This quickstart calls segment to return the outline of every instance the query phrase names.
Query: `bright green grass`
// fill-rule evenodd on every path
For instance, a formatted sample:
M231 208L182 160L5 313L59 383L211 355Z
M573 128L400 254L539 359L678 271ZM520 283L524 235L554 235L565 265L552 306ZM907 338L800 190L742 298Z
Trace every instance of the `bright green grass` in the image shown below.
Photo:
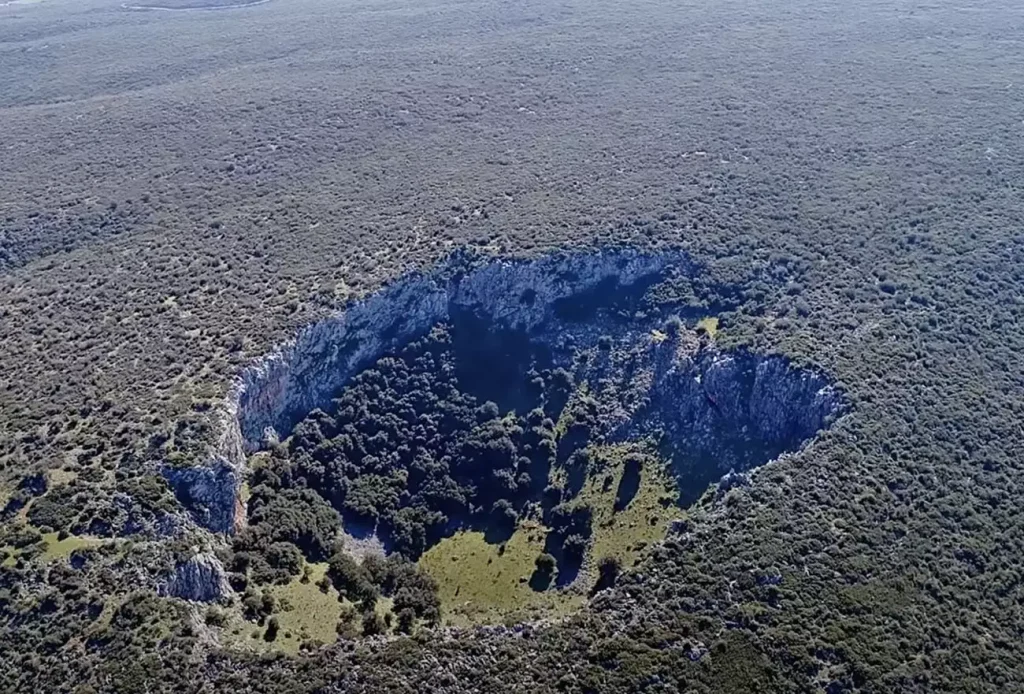
M57 531L41 535L44 546L43 551L39 556L43 561L48 562L68 558L76 549L97 547L113 541L94 537L70 535L63 540L59 540ZM22 551L13 547L5 546L0 548L4 550L8 555L1 565L9 568L15 565Z
M500 554L499 546L486 543L483 532L463 531L443 540L425 553L419 561L420 566L438 582L446 623L455 625L514 622L568 614L583 604L585 591L535 591L528 585L536 557L543 552L547 528L538 522L526 521L521 524ZM592 545L577 585L589 590L597 578L597 559L606 556L618 557L623 567L630 567L649 545L662 540L670 522L682 514L675 502L677 495L674 485L658 459L650 457L642 472L640 486L632 502L618 514L614 510L615 494L622 475L625 454L637 449L627 444L594 449L601 470L588 478L578 498L591 504L594 513ZM552 478L564 477L564 471L552 470ZM610 475L613 479L608 489L604 490L605 478Z
M337 626L342 609L355 605L347 600L339 601L337 591L330 585L325 593L316 584L327 572L327 563L309 563L311 571L308 582L303 582L298 576L286 585L265 588L279 601L280 609L274 613L280 625L279 633L273 642L264 641L265 628L244 620L239 613L231 614L223 634L226 644L260 651L279 650L293 654L298 653L301 643L308 642L330 645L338 640ZM393 600L383 596L378 599L375 610L383 618L391 611Z
M582 604L583 597L562 595L553 590L539 592L532 589L528 582L534 570L534 561L543 551L547 529L535 522L523 522L506 544L504 552L499 555L499 546L486 543L483 532L463 531L443 540L425 553L418 564L438 582L445 623L456 625L479 623L500 623L508 621L525 621L558 612L569 612Z

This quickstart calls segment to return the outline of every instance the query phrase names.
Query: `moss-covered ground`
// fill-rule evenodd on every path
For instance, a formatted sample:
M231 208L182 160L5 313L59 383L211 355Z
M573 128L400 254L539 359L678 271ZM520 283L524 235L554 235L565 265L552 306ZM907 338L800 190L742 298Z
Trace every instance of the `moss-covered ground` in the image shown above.
M593 511L593 535L584 569L585 574L579 578L589 586L597 579L597 561L604 557L616 557L624 568L630 567L649 546L662 540L672 520L679 518L685 513L676 505L678 494L674 482L668 474L663 461L632 444L600 447L594 451L595 471L589 475L578 498L590 503ZM636 494L622 510L615 510L616 493L623 476L625 459L632 454L645 457Z
M487 543L483 532L463 531L441 541L422 556L419 563L438 583L445 623L454 625L523 621L571 611L583 603L581 596L564 596L555 591L534 591L529 584L536 557L543 552L547 528L534 521L523 522L504 545Z
M271 642L265 641L266 627L243 619L240 613L232 610L221 636L227 645L263 651L278 650L293 654L298 653L303 643L311 645L331 644L338 640L337 626L343 609L356 607L346 599L339 600L338 591L329 582L325 591L319 585L327 572L327 562L309 564L308 581L298 577L286 584L267 588L277 601L279 607L274 613L280 627L277 637ZM391 610L393 599L383 596L378 599L375 611L384 618Z
M50 561L69 557L74 550L96 547L111 541L94 537L73 535L69 535L63 539L58 539L58 533L53 532L42 535L46 546L42 556L46 561Z

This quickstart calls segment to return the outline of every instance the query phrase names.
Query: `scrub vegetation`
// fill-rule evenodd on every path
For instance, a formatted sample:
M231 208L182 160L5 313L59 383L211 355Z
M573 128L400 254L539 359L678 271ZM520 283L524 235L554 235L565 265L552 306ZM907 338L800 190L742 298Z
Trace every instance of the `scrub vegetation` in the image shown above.
M132 12L106 0L0 4L0 473L0 692L417 691L639 692L1005 692L1024 682L1022 623L1024 532L1020 454L1024 181L1019 8L1003 0L922 4L877 1L701 2L437 2L289 0L215 12ZM305 326L410 270L427 268L463 245L485 254L520 256L623 244L684 250L699 270L682 300L719 349L778 354L831 375L849 401L848 414L806 446L786 453L742 482L719 485L661 516L664 480L657 479L658 449L609 449L605 440L583 447L617 476L634 456L643 458L636 495L617 513L597 473L557 515L564 528L590 525L577 586L559 586L560 558L546 548L553 520L517 514L503 557L478 520L503 498L456 474L444 491L467 502L441 522L390 485L393 468L322 469L296 434L252 467L248 530L219 538L195 526L159 470L201 463L216 432L220 406L239 371ZM196 604L162 595L157 588L194 547L210 547L234 586L221 605ZM338 529L344 516L373 516L399 558L370 572ZM483 398L461 445L498 440L530 415L513 407L477 422ZM452 567L463 562L487 580L467 580ZM667 326L653 326L652 343L671 339Z

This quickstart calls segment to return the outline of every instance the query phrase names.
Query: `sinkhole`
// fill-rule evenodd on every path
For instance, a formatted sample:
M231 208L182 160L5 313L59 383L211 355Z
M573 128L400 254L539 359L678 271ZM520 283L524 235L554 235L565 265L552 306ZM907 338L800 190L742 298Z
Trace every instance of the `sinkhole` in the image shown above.
M470 530L499 550L537 556L515 580L535 591L572 584L582 574L596 576L598 564L611 556L622 559L663 536L671 518L717 483L719 490L743 480L743 474L789 451L797 450L839 415L844 399L823 373L795 367L785 357L717 347L713 315L736 306L716 306L693 294L699 268L683 253L620 249L556 254L525 261L457 253L431 271L407 275L331 317L302 330L293 341L245 370L226 409L226 431L208 469L170 474L180 494L208 527L223 531L243 527L237 492L240 477L247 474L256 497L247 508L251 523L267 522L266 500L254 490L275 488L315 495L338 513L350 535L376 537L390 551L442 567L438 544ZM295 540L312 559L323 559L324 548Z

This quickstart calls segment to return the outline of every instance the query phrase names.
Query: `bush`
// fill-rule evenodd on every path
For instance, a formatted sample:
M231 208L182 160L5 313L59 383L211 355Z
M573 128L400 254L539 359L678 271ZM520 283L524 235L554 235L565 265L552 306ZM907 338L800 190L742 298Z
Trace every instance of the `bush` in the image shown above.
M594 588L594 592L610 588L614 586L621 571L621 562L617 557L611 556L604 556L598 562L598 579Z
M557 563L555 557L549 553L541 553L535 560L535 565L536 569L540 574L549 576L553 575Z
M264 636L264 640L268 642L272 642L276 640L280 627L279 621L277 617L273 615L268 621Z
M374 611L368 611L364 616L362 622L362 634L365 636L370 636L382 634L386 631L386 625L382 617Z

